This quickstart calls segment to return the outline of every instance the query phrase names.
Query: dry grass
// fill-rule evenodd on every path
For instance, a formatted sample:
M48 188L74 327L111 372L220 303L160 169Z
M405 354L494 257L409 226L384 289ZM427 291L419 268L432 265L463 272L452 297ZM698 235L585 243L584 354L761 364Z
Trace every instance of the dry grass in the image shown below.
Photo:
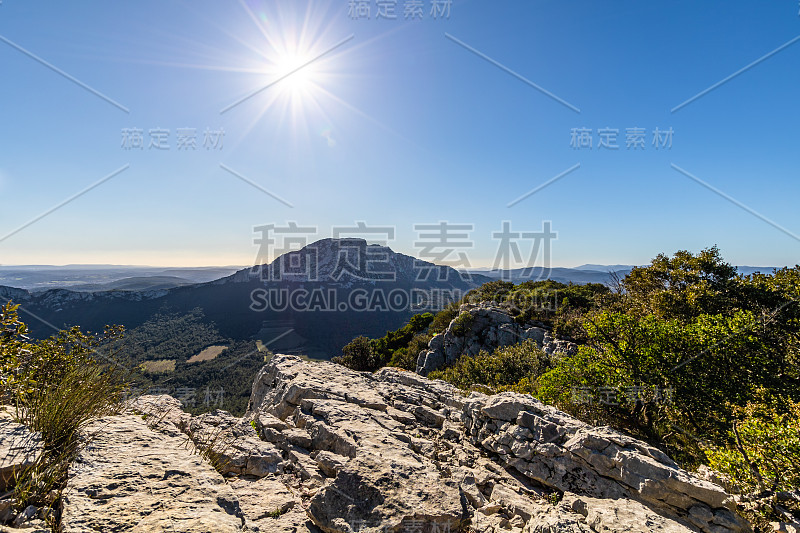
M192 363L205 361L209 361L214 359L227 349L227 346L212 345L206 348L199 353L193 356L187 360L187 363Z
M140 365L143 367L144 371L152 374L169 373L175 371L176 360L172 359L164 359L158 360L146 361Z

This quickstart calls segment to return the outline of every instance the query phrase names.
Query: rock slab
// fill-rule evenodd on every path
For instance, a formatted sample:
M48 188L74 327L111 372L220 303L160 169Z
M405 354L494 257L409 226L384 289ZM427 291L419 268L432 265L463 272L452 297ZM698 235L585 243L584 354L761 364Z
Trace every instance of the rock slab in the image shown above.
M150 428L140 415L124 415L101 419L88 428L94 438L70 468L68 484L63 494L62 532L67 533L84 533L88 531L129 532L231 533L242 531L245 521L234 491L225 482L222 476L189 447L185 438L167 435Z

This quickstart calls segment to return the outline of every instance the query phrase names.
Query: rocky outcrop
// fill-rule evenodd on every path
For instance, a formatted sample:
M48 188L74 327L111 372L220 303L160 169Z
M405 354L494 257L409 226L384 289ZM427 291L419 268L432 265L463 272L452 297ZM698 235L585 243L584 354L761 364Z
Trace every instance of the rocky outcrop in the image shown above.
M721 487L688 474L656 448L607 428L591 427L528 396L508 393L491 396L475 393L467 397L446 383L427 379L415 373L385 368L373 374L353 371L332 363L309 363L295 357L276 355L256 376L247 413L240 419L220 410L195 417L181 411L177 401L165 395L138 398L124 414L99 420L88 429L95 435L73 465L63 498L62 531L127 531L339 533L441 533L445 532L506 533L679 532L732 533L750 529L728 506L728 496Z
M557 353L574 353L578 346L568 341L554 338L549 330L534 324L519 324L509 311L491 302L485 302L478 305L467 303L461 305L459 315L453 319L445 331L433 337L429 343L428 348L418 355L416 373L426 376L434 370L453 365L461 355L475 356L482 351L492 353L496 348L517 344L529 339L535 341L538 347L548 354Z
M29 291L22 289L6 286L0 285L0 302L4 303L8 301L8 300L12 300L18 303L26 301L30 299L31 295Z
M388 367L373 374L355 372L332 364L309 364L292 357L276 356L255 379L249 413L263 436L285 449L309 496L307 514L325 532L400 531L412 524L421 531L456 530L468 523L477 531L682 531L727 532L748 530L748 526L728 508L728 496L721 487L689 475L658 449L607 428L593 428L526 395L508 394L489 396L475 393L465 398L449 385ZM558 506L551 503L553 496L564 496Z
M657 513L672 517L706 532L740 530L746 527L732 511L728 494L719 486L690 475L658 449L608 428L591 427L527 395L508 393L491 396L474 393L466 400L463 413L465 430L472 442L497 456L501 463L532 480L561 491L578 493L590 497L625 501L625 509L635 504L628 500L639 502Z
M25 469L33 466L42 454L42 446L39 434L30 432L26 427L14 420L13 411L10 407L0 406L0 493L6 492L16 476Z

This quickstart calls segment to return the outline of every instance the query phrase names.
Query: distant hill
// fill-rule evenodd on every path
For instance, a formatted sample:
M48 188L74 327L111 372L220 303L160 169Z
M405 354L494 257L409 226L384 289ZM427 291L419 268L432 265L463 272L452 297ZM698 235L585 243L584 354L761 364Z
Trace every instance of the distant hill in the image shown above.
M495 270L473 271L492 279L501 279L515 283L548 279L562 283L573 283L580 284L593 283L608 284L612 282L610 270L584 270L573 268L560 267L548 268L535 267L530 269ZM630 273L631 267L615 271L620 278Z
M130 278L161 277L172 277L181 278L191 283L202 283L228 276L242 267L186 267L176 268L106 265L69 265L61 266L39 265L27 265L25 266L0 266L0 285L31 290L45 290L59 288L74 288L83 285L96 285L97 289L84 287L78 290L107 290L103 285Z
M606 272L611 271L630 270L636 265L612 265L590 264L585 264L573 268L576 270L584 270Z
M70 287L70 290L85 292L95 292L116 290L139 291L166 289L195 284L195 282L189 279L173 276L146 276L144 277L135 277L125 278L108 283L102 284L83 284Z
M439 266L375 245L369 245L362 239L325 239L281 256L270 264L243 269L215 281L165 288L157 283L138 290L121 290L130 280L116 284L114 290L86 291L80 288L22 291L18 289L0 289L0 295L22 304L22 314L36 338L54 334L54 329L77 325L93 331L102 331L106 324L120 324L130 329L140 326L159 313L187 314L196 309L202 310L203 320L213 325L225 339L261 341L268 350L278 345L283 353L309 354L326 359L339 354L341 347L358 335L377 337L401 326L415 313L437 309L490 279L483 276L464 276L450 267ZM134 280L133 285L146 284L146 280Z
M24 266L0 266L0 285L34 291L45 291L51 289L66 289L84 292L94 292L114 290L128 290L141 291L173 288L191 284L204 283L228 277L238 272L249 272L251 268L233 267L180 267L172 268L108 265L68 265L64 266L28 265ZM472 269L468 271L478 282L484 277L488 279L509 279L517 283L530 279L550 279L566 283L607 283L609 279L608 273L612 271L623 277L634 267L630 265L613 265L585 264L575 268L557 267L547 269L537 268L530 272L523 273L523 269L512 270L508 273L490 269ZM774 267L738 266L739 272L746 275L754 272L771 273Z
M574 283L578 284L595 283L608 284L612 282L612 274L623 279L635 266L629 265L610 265L586 264L575 268L559 267L548 268L536 267L532 269L492 270L471 270L471 272L493 279L501 279L515 283L548 279L563 283ZM748 275L758 272L769 274L777 267L765 267L737 266L739 274Z
M750 275L756 272L759 272L763 274L771 274L775 270L783 267L767 267L741 266L737 266L737 271L741 274L746 275Z

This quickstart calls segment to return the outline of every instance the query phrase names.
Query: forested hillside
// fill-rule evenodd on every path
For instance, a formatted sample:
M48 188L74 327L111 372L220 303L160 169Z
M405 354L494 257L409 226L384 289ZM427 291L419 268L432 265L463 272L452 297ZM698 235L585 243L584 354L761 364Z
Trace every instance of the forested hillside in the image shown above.
M159 313L140 326L125 332L123 337L103 345L101 350L113 354L113 358L125 369L129 386L128 395L151 394L170 394L181 400L187 411L197 413L217 408L240 414L246 408L254 376L272 354L265 349L259 350L254 341L235 340L222 336L213 324L208 322L199 308L187 314L173 313ZM224 347L221 353L211 360L187 362L192 357L210 346Z

